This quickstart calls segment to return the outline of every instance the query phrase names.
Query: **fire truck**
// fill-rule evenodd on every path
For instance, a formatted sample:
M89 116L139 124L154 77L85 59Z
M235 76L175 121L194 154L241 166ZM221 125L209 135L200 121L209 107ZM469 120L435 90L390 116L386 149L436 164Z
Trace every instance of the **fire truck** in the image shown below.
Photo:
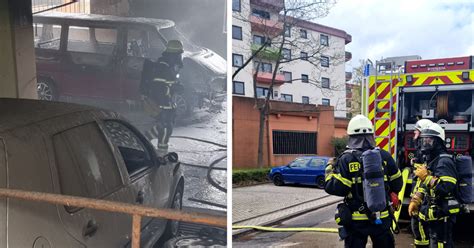
M426 118L438 123L445 129L446 137L446 147L450 153L473 156L474 136L474 56L467 56L463 57L405 61L403 65L397 67L394 61L376 61L375 66L375 72L366 78L361 87L362 95L362 114L366 115L374 124L376 141L377 146L390 152L400 168L410 167L410 160L415 154L415 144L413 140L415 124L419 118ZM411 187L411 175L407 181L404 200L404 204L408 204ZM469 206L470 212L474 213L474 203Z

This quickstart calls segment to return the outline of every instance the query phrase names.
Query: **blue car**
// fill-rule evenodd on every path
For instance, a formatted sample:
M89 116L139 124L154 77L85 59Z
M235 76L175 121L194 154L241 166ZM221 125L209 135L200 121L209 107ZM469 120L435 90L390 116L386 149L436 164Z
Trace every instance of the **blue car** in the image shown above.
M272 168L268 175L269 179L273 181L276 186L280 186L291 183L298 184L316 185L319 188L324 188L325 179L324 176L325 168L330 158L321 156L306 156L302 157L298 157L287 165Z

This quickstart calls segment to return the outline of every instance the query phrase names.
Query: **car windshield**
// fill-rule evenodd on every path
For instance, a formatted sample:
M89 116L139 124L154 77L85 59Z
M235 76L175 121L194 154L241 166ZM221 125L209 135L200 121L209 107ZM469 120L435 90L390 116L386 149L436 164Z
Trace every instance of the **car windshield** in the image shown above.
M199 52L201 49L186 38L186 36L182 34L182 32L175 27L169 27L171 28L158 29L158 32L167 40L165 41L174 40L180 40L183 44L184 50L190 52Z

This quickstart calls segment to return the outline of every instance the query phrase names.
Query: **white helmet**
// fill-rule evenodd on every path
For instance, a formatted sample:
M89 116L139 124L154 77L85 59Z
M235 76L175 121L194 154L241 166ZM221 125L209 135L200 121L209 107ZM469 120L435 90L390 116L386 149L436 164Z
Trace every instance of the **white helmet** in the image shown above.
M416 129L421 132L421 131L427 127L434 122L430 121L432 120L426 119L421 119L417 121L415 125L415 129Z
M443 128L438 124L437 123L433 123L422 129L420 136L421 137L439 137L444 143L445 139L445 132Z
M348 125L347 129L347 133L348 135L367 134L373 134L374 132L374 128L372 122L366 117L362 115L357 115L351 119Z

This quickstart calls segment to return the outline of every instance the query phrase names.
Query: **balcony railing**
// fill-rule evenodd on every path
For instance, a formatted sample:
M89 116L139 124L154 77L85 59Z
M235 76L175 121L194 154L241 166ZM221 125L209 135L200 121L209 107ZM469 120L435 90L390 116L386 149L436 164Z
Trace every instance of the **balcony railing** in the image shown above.
M352 72L345 72L345 75L346 81L350 81L352 78Z
M279 33L283 31L283 23L279 21L266 19L252 15L250 17L250 21L252 29L252 32L258 32L269 35L274 35Z
M347 52L346 50L345 55L345 62L347 62L351 60L352 58L352 53L351 52Z
M268 46L258 52L258 54L256 54L256 57L261 58L267 60L274 61L278 60L281 55L279 55L279 51L277 48L273 48ZM261 45L259 44L252 44L251 47L252 54L253 54L258 50L260 49Z
M284 8L285 2L284 4L284 0L250 0L250 3L256 5L267 8L268 9L279 12L280 11Z
M273 74L272 72L258 72L257 75L256 79L258 83L271 84L272 80ZM277 73L275 77L275 81L274 84L279 85L285 83L285 78L284 74L281 73Z

